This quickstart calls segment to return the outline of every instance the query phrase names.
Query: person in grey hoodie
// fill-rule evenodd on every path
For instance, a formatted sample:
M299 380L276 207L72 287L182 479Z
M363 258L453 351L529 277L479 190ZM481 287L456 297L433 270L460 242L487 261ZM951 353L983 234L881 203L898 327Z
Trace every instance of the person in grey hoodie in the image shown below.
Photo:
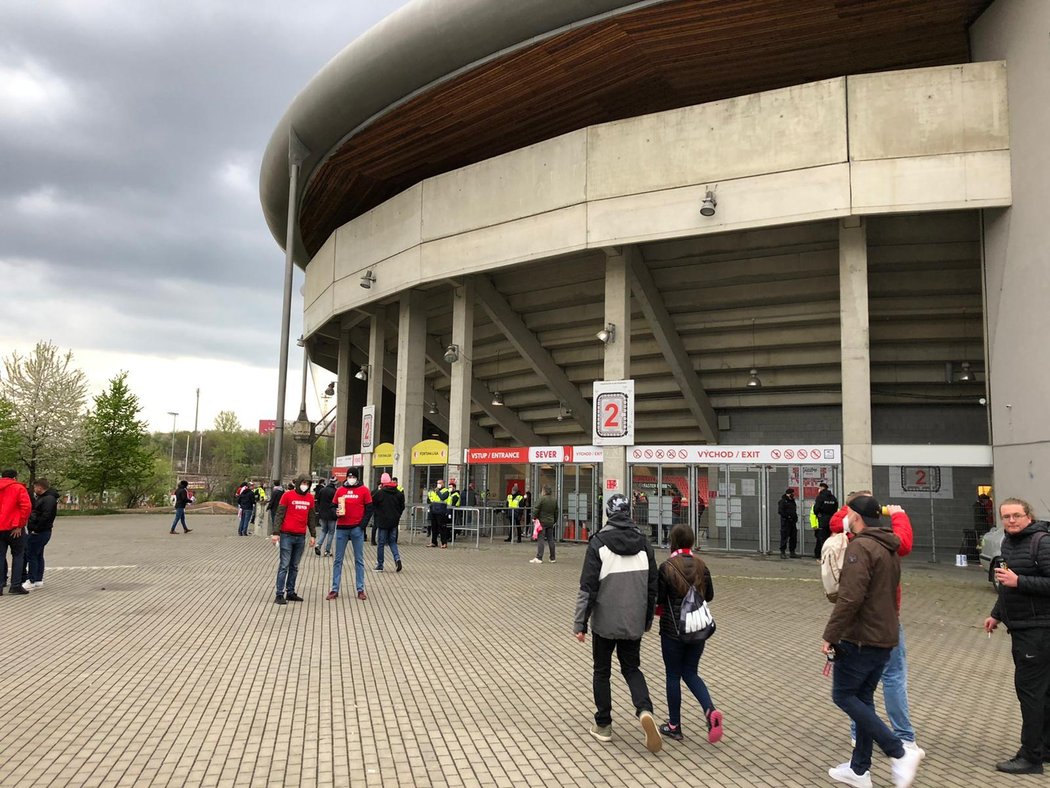
M575 615L574 635L583 644L590 623L593 658L593 688L596 711L590 733L597 740L606 742L612 739L611 659L614 650L628 685L639 722L645 735L645 748L654 753L662 749L662 739L652 712L653 708L644 676L640 669L640 646L642 637L652 626L658 587L658 571L652 546L630 518L630 502L623 494L615 493L606 502L607 522L603 528L591 537L584 560Z

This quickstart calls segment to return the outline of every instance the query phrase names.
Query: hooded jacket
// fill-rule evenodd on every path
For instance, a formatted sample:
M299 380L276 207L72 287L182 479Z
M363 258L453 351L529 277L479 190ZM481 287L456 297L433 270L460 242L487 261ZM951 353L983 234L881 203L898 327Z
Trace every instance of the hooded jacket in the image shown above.
M56 490L49 488L39 495L32 504L32 510L28 518L27 529L32 533L52 532L54 522L57 514L58 494Z
M574 633L588 632L588 622L594 634L607 639L639 640L652 624L658 588L658 571L652 547L627 514L623 513L609 518L605 526L590 538L583 565L575 614Z
M778 514L782 521L794 524L798 522L798 509L796 500L792 496L788 496L785 492L781 497L778 503Z
M336 488L334 483L330 481L315 492L317 512L318 519L328 521L336 520L336 510L334 502L334 497L336 492Z
M1018 575L1018 584L1015 589L1001 585L998 590L998 598L991 615L1011 630L1050 628L1050 536L1041 537L1035 562L1032 557L1032 539L1037 532L1048 530L1048 522L1034 521L1017 535L1005 534L1002 542L1001 557L1006 566Z
M850 541L845 553L836 604L824 631L824 640L833 644L845 640L858 645L891 648L898 644L899 631L897 605L897 591L900 581L900 539L889 529L869 527L865 528Z
M0 531L8 531L25 526L28 520L32 507L32 503L25 487L14 478L0 478Z
M680 589L684 584L688 594L688 586L695 586L706 602L711 602L714 598L713 584L710 572L704 561L698 556L690 552L669 559L659 567L657 604L662 607L659 629L661 636L679 641L678 623L685 594Z
M379 530L391 530L397 528L405 508L405 498L403 492L399 491L394 483L390 482L379 487L373 496L373 507L374 523Z
M311 492L302 493L299 489L300 484L307 482L308 489L308 479L300 478L293 490L287 490L282 493L274 522L271 528L271 535L283 533L298 535L304 535L308 529L312 537L316 537L316 523L317 519L314 496Z

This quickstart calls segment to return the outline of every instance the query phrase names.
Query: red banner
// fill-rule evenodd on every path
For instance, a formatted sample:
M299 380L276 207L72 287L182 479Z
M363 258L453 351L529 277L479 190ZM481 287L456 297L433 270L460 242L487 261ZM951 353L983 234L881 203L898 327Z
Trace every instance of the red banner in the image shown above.
M275 419L260 419L258 423L258 434L265 435L275 431L277 423Z

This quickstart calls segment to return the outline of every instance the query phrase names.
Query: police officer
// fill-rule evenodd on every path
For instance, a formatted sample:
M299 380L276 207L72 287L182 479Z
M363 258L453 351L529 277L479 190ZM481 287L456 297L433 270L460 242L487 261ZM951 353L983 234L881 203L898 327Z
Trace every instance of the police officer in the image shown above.
M431 543L428 547L437 547L439 535L441 539L441 545L443 549L447 548L448 538L446 530L448 515L448 503L450 495L450 489L444 485L444 481L439 479L428 495L431 530Z
M507 496L507 505L509 512L509 517L511 524L511 530L504 542L511 542L516 533L515 541L519 543L522 541L522 516L524 513L524 496L520 494L518 485L516 483L512 485L511 491Z

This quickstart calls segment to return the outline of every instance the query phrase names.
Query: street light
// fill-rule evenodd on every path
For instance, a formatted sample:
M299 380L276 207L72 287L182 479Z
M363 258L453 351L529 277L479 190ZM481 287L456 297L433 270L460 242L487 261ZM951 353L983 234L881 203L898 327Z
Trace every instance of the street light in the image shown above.
M174 451L175 443L176 421L179 412L169 412L167 413L173 417L171 445L171 455L170 460L173 472L177 476L174 464Z

